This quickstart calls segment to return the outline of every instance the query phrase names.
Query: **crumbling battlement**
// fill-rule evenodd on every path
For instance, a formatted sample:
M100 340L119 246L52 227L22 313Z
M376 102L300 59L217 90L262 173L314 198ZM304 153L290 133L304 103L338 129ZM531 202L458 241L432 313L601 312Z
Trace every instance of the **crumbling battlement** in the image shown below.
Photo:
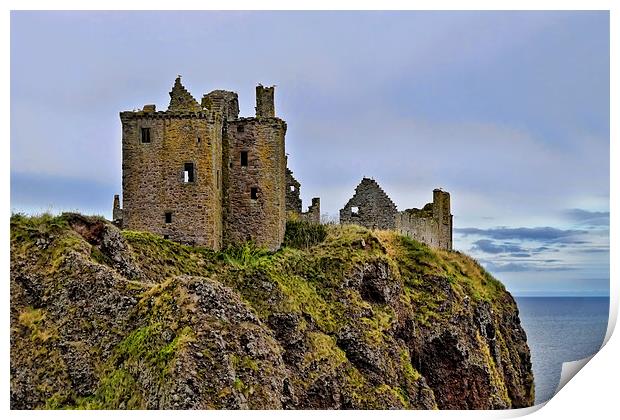
M239 118L239 106L237 93L217 89L205 95L199 103L181 83L181 79L177 76L170 94L170 102L167 111L157 111L155 105L145 105L141 111L121 112L122 133L123 209L115 196L112 218L125 229L149 231L175 241L206 246L216 250L233 243L250 240L271 249L278 249L283 241L286 219L286 162L285 145L286 123L275 115L274 87L257 86L256 117Z
M364 177L357 187L354 195L340 212L340 223L356 224L375 229L392 229L435 248L452 250L452 216L450 212L450 194L437 188L433 192L433 202L427 204L421 209L414 208L398 212L393 202L376 181Z
M295 178L291 170L287 168L286 171L286 207L287 217L290 219L300 219L314 223L320 223L320 198L316 197L312 198L312 203L309 207L307 212L302 212L302 201L300 197L300 189L301 185Z

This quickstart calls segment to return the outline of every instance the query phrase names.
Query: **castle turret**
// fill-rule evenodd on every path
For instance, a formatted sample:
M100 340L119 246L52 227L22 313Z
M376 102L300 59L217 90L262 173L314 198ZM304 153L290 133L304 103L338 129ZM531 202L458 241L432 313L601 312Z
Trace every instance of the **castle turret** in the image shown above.
M256 89L257 97L256 118L244 118L227 121L224 132L223 163L223 181L225 186L223 202L224 220L224 245L251 240L262 246L272 249L278 249L283 241L286 224L286 162L285 145L286 123L275 116L273 103L274 87L267 88L259 85Z
M259 84L256 88L256 118L266 118L275 117L274 92L276 86L266 87Z

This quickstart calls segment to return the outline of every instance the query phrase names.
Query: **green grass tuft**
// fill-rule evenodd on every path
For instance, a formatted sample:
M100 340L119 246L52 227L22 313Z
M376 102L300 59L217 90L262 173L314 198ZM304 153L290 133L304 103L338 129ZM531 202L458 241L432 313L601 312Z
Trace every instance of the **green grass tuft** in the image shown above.
M324 241L327 235L327 230L325 226L321 224L313 223L301 220L289 220L286 224L286 230L284 240L284 246L301 249L306 249L311 247Z

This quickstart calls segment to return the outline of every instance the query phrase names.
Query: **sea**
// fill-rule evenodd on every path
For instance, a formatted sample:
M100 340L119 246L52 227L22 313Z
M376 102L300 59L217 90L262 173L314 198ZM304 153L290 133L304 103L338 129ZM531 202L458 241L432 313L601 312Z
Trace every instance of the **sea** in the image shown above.
M609 305L609 297L515 297L520 313L520 319L523 327L526 332L531 355L535 386L535 403L539 404L552 398L559 383L563 362L578 360L594 355L600 349L607 329Z

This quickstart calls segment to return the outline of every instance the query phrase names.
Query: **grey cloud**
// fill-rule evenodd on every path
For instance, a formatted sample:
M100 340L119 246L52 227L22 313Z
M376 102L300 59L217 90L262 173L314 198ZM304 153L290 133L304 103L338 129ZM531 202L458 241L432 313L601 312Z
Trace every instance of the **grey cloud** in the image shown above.
M530 228L522 227L516 228L498 227L489 229L471 228L456 228L453 232L463 235L473 235L491 238L501 240L526 240L537 241L547 243L569 243L574 244L587 242L574 238L579 235L588 234L587 230L565 230L549 227L542 227Z
M530 252L537 253L546 252L544 251L556 252L559 250L557 249L551 248L547 246L539 246L541 247L537 247L530 250Z
M528 258L532 255L526 252L521 252L519 253L512 253L508 254L512 257L519 258Z
M494 272L518 272L529 271L528 265L524 264L514 263L498 264L492 263L487 264L487 269Z
M579 249L579 252L588 253L602 253L609 252L609 247L589 247L591 248L587 248Z
M590 211L582 209L575 208L564 211L566 218L576 223L591 226L609 226L610 216L610 212Z
M474 245L473 250L478 250L486 253L495 254L513 252L521 252L526 251L518 245L507 243L497 243L487 239L481 239L473 243Z
M534 272L551 271L570 271L576 269L569 266L541 266L536 264L524 263L516 263L512 262L508 263L498 263L488 262L484 265L489 271L497 273L502 272L526 272L530 271Z

